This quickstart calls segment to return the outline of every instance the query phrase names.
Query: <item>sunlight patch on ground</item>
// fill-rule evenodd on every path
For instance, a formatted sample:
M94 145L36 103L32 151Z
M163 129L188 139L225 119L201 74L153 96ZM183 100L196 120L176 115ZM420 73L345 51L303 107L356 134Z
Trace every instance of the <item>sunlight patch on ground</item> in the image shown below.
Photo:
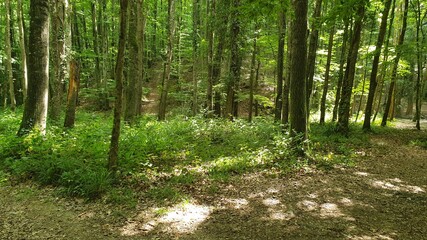
M341 217L345 215L340 211L339 206L333 203L325 203L320 205L320 216L323 217Z
M245 207L250 203L245 199L240 199L228 198L224 198L223 197L222 202L228 204L232 206L232 208L236 209L240 209Z
M264 199L263 202L264 205L269 207L274 206L280 204L280 200L273 198L267 198L269 199Z
M376 188L380 188L388 190L397 191L403 191L416 194L421 193L425 193L424 189L418 186L409 185L405 184L399 179L392 179L383 181L379 180L374 180L370 181L371 186L372 186Z
M353 206L354 204L352 200L348 198L341 198L339 202L343 205L349 207L349 206Z
M354 172L355 175L364 176L368 176L369 174L370 173L362 172Z
M268 220L273 220L286 221L290 220L295 217L295 215L293 211L290 211L284 212L281 210L269 209L270 215L269 214L269 219L265 219Z
M211 207L189 203L183 204L182 203L167 209L166 208L165 213L160 213L164 210L157 208L153 208L146 212L140 213L136 220L129 221L126 225L121 228L121 235L126 236L132 236L145 234L158 228L161 228L164 232L175 233L190 233L197 229L197 227L209 217L212 211Z
M299 208L305 211L313 211L317 209L319 205L316 202L308 200L305 200L298 202L297 205Z
M347 239L358 240L393 240L393 238L391 237L379 234L372 236L363 235L365 236L351 236Z

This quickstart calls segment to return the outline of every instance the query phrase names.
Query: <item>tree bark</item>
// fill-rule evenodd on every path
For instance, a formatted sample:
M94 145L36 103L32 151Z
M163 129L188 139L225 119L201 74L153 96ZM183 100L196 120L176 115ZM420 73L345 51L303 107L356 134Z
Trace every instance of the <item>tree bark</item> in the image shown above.
M323 0L315 0L315 8L312 17L313 20L310 33L309 40L309 46L307 64L307 78L306 82L307 86L306 102L307 108L307 120L309 120L310 110L310 103L312 92L313 92L314 78L316 59L318 44L319 34L319 30L321 26L320 17L321 17L322 3Z
M254 102L255 84L256 66L257 44L257 34L255 34L255 36L253 40L253 45L251 61L250 74L249 81L250 85L249 102L248 121L251 122L252 122L253 112ZM255 26L255 33L257 30L258 26Z
M80 68L78 63L75 59L69 62L71 63L70 64L69 83L67 97L67 105L65 118L64 123L64 127L66 128L70 128L74 127L75 121L75 117L77 102L78 92L80 84Z
M281 6L281 9L279 15L279 27L278 31L279 35L278 42L277 67L277 78L275 106L275 120L276 122L280 122L282 114L283 94L283 88L284 66L284 52L285 42L286 28L286 24L285 11L284 6Z
M355 23L348 57L347 60L347 66L344 79L343 78L342 93L341 99L339 104L338 115L337 131L344 135L348 135L349 129L350 108L350 104L352 95L353 84L355 76L357 57L358 59L358 54L362 28L365 11L365 2L363 1L360 3L358 3Z
M18 18L19 43L20 47L21 55L21 64L22 78L21 82L23 95L23 103L24 101L24 104L27 97L28 79L27 62L27 54L25 40L24 22L22 0L18 0L17 12Z
M10 0L5 0L6 10L6 15L5 40L6 64L6 70L8 82L9 90L10 107L12 111L15 111L16 106L16 102L14 88L13 74L12 63L12 57L11 36L11 32L10 27L11 23L10 14L11 9L10 6Z
M160 103L159 106L158 120L161 121L165 120L166 116L167 98L170 83L170 79L172 67L173 55L173 50L175 34L175 0L168 0L168 35L167 58L167 62L166 62L164 78L162 82Z
M368 97L365 110L365 115L363 127L363 130L367 131L371 131L371 120L372 110L377 84L378 84L377 79L378 69L380 56L381 54L381 50L384 40L387 28L388 15L389 15L392 0L386 0L383 11L382 16L380 28L376 45L375 49L370 78L370 85L369 90Z
M291 136L303 135L301 140L307 139L307 118L306 91L307 83L306 85L307 45L306 39L307 35L307 22L308 0L292 0L292 5L295 15L293 22L291 25L291 53L292 55L290 71L290 124ZM298 143L302 143L302 141L298 141Z
M393 97L394 94L397 77L397 72L398 66L400 59L402 53L401 48L404 42L405 35L407 27L407 20L408 10L409 0L405 0L404 4L402 28L399 36L396 53L396 58L395 56L394 63L391 78L391 83L389 89L389 91L385 108L381 124L382 127L386 126L388 117L389 116L389 112L392 105Z
M192 41L193 49L193 63L192 70L193 90L192 112L194 117L197 114L198 110L198 68L197 68L199 57L199 37L200 15L200 0L193 0L193 14L192 18L193 22L193 28L192 37L193 43Z
M120 33L117 58L116 65L115 75L116 81L116 94L114 112L114 120L112 132L111 142L109 152L108 164L108 168L113 174L117 171L118 159L119 143L120 131L121 115L122 109L123 87L123 73L125 57L125 53L127 37L127 29L128 7L128 0L120 0Z
M31 0L30 11L30 33L29 40L32 44L29 45L28 74L28 93L24 108L23 116L18 135L24 135L36 127L39 130L41 134L45 134L48 103L49 69L49 1L45 0Z
M214 47L213 49L214 41L214 25L213 23L215 19L214 15L215 11L215 0L208 0L208 7L207 5L208 13L208 17L209 21L207 21L207 28L208 50L207 59L208 65L207 63L208 69L208 75L207 98L207 103L208 117L211 117L213 109L213 69L214 61L213 63L214 53Z
M143 0L130 0L129 7L129 26L128 37L129 59L128 80L126 88L126 99L124 119L126 123L133 124L136 118L140 113L140 106L142 95L143 69L143 50L144 22L145 16L143 16Z
M324 124L325 123L326 103L327 94L329 86L330 71L332 56L333 45L334 39L335 30L335 26L333 26L329 33L328 52L327 59L324 82L320 109L320 124Z

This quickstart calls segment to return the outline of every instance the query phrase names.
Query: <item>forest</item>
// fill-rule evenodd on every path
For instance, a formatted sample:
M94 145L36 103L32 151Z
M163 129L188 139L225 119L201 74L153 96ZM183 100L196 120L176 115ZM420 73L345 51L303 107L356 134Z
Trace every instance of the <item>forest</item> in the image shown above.
M1 0L0 5L0 204L0 239L424 239L427 234L427 103L427 0Z

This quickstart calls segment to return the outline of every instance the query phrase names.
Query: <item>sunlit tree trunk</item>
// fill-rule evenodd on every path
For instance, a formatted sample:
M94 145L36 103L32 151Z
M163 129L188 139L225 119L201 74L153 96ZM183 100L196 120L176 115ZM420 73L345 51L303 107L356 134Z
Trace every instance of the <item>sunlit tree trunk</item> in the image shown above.
M28 79L27 66L27 54L25 40L24 22L23 15L23 11L22 0L18 0L17 12L18 18L19 43L21 54L21 64L22 78L21 82L23 95L23 101L25 104L25 101L27 97Z
M76 60L72 60L71 62L70 60L69 82L67 97L67 102L66 113L64 123L64 127L69 128L70 128L74 127L77 102L78 92L80 84L80 68L79 64Z
M29 46L28 71L28 93L24 108L24 112L18 135L22 135L27 134L31 129L38 128L43 135L46 129L46 123L48 104L49 69L49 1L43 0L31 0L30 11L30 31L29 42L32 42Z
M320 113L320 124L324 124L325 123L326 103L327 94L329 87L330 70L331 66L332 54L334 38L335 30L335 25L330 31L329 35L328 50L327 60L325 74L323 89L321 100Z
M128 7L128 0L120 0L120 34L119 41L117 58L116 63L115 77L116 83L116 92L114 112L114 120L112 132L111 142L109 152L108 164L108 168L113 174L117 171L118 159L119 143L120 131L121 115L122 109L123 87L123 74L125 57L125 53L127 37L127 29Z
M403 17L402 22L403 20L402 26L397 45L396 58L395 56L393 68L391 76L391 81L390 85L386 104L381 124L382 127L386 126L388 117L389 117L389 112L391 108L396 85L398 65L402 54L401 47L403 45L406 31L407 27L407 20L408 10L409 0L405 0L404 4Z

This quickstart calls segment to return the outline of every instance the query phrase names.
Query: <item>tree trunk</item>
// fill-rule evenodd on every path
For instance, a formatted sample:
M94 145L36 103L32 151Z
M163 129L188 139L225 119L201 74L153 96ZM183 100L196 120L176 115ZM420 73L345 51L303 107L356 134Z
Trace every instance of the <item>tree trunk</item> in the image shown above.
M74 127L75 119L75 115L77 103L78 92L80 84L80 70L78 62L75 60L71 60L70 63L69 84L68 88L66 113L64 123L64 127L69 128L70 128Z
M261 63L262 62L258 59L256 70L255 76L254 89L255 92L258 92L259 84L259 75ZM254 112L255 116L259 116L259 104L257 100L255 98L254 103Z
M192 112L194 117L197 114L198 110L198 70L197 66L199 58L199 37L200 15L200 0L193 0L193 14L192 18L193 22L193 30L192 34L193 34L192 38L193 42L192 41L193 47L193 64L192 69L193 91Z
M386 0L382 16L380 28L376 45L374 55L370 79L370 85L369 90L368 97L365 110L365 115L363 127L363 130L367 131L371 131L371 120L372 110L377 84L377 78L379 62L380 57L381 53L381 49L383 44L387 28L388 15L389 15L392 0Z
M346 62L347 50L347 45L349 38L349 19L347 18L345 19L344 20L344 25L343 42L341 50L339 72L337 82L337 86L335 99L333 111L332 121L334 122L337 120L339 104L341 97L342 86L344 77L344 66Z
M99 47L99 43L98 26L96 14L97 12L97 7L96 9L97 4L96 2L92 2L91 6L92 22L92 29L93 45L95 57L95 69L94 69L95 87L99 90L101 84L100 75L100 68Z
M11 32L10 27L11 23L10 14L11 9L10 6L10 0L5 0L6 10L6 17L5 40L6 64L6 70L8 82L9 89L10 107L12 111L15 111L16 106L16 102L14 88L13 74L12 65L12 57L11 36Z
M306 88L307 92L306 94L307 116L307 120L309 120L310 110L310 103L312 92L313 92L314 78L316 59L316 54L318 46L319 32L320 27L321 29L321 22L320 22L322 6L322 0L315 0L315 8L312 17L313 20L310 33L309 40L309 46L307 64L307 78L306 82L307 86Z
M280 122L282 114L283 89L284 64L284 52L285 42L286 28L286 24L285 11L284 6L281 6L281 9L279 15L279 27L278 31L279 33L278 43L277 66L277 83L276 90L277 90L275 102L275 120L276 122Z
M208 116L211 117L213 109L213 69L214 61L213 63L214 51L213 47L214 43L214 33L213 28L214 24L213 23L215 19L214 17L215 7L215 0L208 0L208 7L207 5L208 13L208 17L209 21L207 21L207 28L208 50L207 58L208 66L208 76L207 97L207 104Z
M291 136L302 135L302 138L296 143L302 143L303 140L307 138L307 118L306 91L307 83L306 85L307 47L306 39L307 35L307 22L308 0L292 0L292 5L295 15L295 16L291 25L291 48L290 50L292 55L290 71L290 124Z
M389 89L389 91L385 108L381 124L382 127L386 126L388 117L389 116L389 112L392 105L393 97L394 94L397 77L397 71L400 58L402 53L401 48L404 42L405 35L407 27L407 20L408 10L409 0L405 0L404 7L403 19L402 28L399 37L397 47L396 56L394 60L394 63L391 78L391 83Z
M337 131L345 135L347 135L349 131L350 105L352 94L353 84L355 76L357 57L358 59L358 54L362 28L365 11L365 2L360 2L362 3L358 3L357 10L356 19L353 32L352 37L349 53L347 61L347 66L344 79L343 78L342 93L341 99L339 105L338 116Z
M27 66L27 56L25 40L24 24L23 11L22 0L18 0L17 12L18 18L19 43L20 47L21 55L21 59L22 83L23 101L25 104L25 101L27 97L28 79Z
M324 124L325 123L326 103L327 94L329 86L330 71L332 56L333 45L335 30L335 25L331 30L329 34L328 51L326 67L325 73L325 77L321 101L320 114L320 124Z
M227 88L226 111L226 117L231 120L236 116L237 109L238 107L236 99L236 95L239 87L240 80L242 59L240 49L240 32L241 28L240 25L239 12L240 0L232 0L230 19L231 24L230 25L230 52L231 56L230 71L230 76L227 83Z
M50 82L52 87L52 95L50 109L50 117L54 120L59 120L61 113L63 93L68 64L67 62L66 49L66 43L65 32L71 30L67 28L67 16L68 0L56 0L53 5L53 13L52 26L53 32L52 41L52 50L53 66L54 72Z
M160 102L159 107L158 120L163 121L166 117L167 97L170 83L170 79L172 66L173 54L173 50L175 34L175 0L168 0L168 37L167 56L167 60L165 68L164 80L162 81L161 94Z
M116 81L116 94L114 112L114 120L112 132L111 142L109 151L108 168L113 174L116 172L118 163L117 164L118 159L119 143L120 131L121 115L122 109L123 87L123 74L127 36L126 32L127 28L128 8L128 0L120 0L120 33L117 58L116 65L115 75Z
M249 102L248 121L251 122L252 122L253 111L254 103L254 96L255 88L254 90L255 84L256 65L257 45L257 34L255 34L255 36L253 40L253 45L251 61L250 73L250 77L249 81L250 85ZM255 33L258 29L258 26L255 26Z
M129 27L128 36L129 46L128 44L129 52L129 59L128 80L126 88L126 99L124 119L126 123L133 124L136 116L138 116L140 112L140 104L142 96L143 68L143 50L144 20L145 16L143 16L143 0L130 0L129 7Z
M283 107L282 112L282 123L284 127L289 123L289 105L290 101L289 97L290 93L290 83L291 61L292 53L291 48L292 50L292 46L291 39L292 41L291 35L291 31L290 22L288 22L288 27L287 34L288 36L286 42L287 46L286 65L286 69L285 73L286 75L284 83L283 99L282 106Z
M41 134L45 134L48 104L49 68L49 3L45 0L31 0L30 13L30 33L29 40L32 44L29 45L28 74L28 93L24 108L24 112L18 135L24 135L33 129L36 128L40 130Z

